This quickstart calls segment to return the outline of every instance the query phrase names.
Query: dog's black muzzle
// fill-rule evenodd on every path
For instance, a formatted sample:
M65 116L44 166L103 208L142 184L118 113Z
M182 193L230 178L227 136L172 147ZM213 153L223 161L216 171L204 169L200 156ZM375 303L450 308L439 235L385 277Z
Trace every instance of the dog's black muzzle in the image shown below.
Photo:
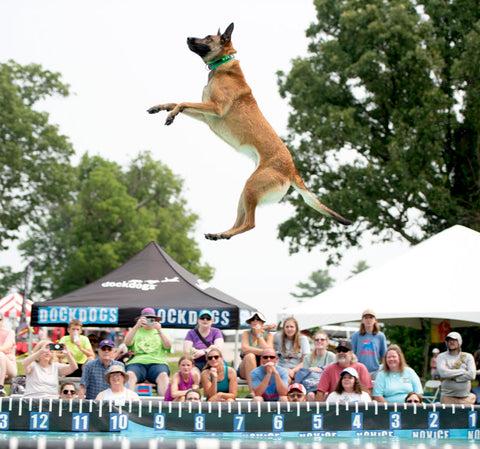
M203 58L205 56L210 52L210 47L206 44L202 43L200 39L188 37L187 40L187 44L190 50L198 55Z

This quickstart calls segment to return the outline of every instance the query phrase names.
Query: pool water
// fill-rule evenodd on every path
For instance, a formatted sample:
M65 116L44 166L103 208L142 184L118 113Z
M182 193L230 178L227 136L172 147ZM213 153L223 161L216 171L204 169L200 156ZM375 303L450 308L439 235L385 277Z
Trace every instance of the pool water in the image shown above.
M18 439L18 447L22 448L22 441L29 440L36 440L40 443L46 441L51 442L58 441L62 448L66 439L71 439L75 442L93 442L99 439L106 442L119 442L128 441L130 446L135 449L135 442L144 442L148 440L154 440L160 444L176 446L179 440L183 440L192 442L201 439L204 443L211 439L212 447L218 447L218 440L222 443L235 442L241 440L242 444L258 445L259 442L276 447L284 446L288 443L298 445L315 445L319 444L332 447L351 448L369 448L380 447L405 448L452 447L478 448L472 441L461 439L428 440L398 437L373 438L359 437L303 437L286 433L281 435L248 436L230 433L222 434L205 434L167 431L168 432L149 432L95 433L91 432L85 433L41 432L21 432L9 431L0 433L0 448L5 446L1 442L14 438Z

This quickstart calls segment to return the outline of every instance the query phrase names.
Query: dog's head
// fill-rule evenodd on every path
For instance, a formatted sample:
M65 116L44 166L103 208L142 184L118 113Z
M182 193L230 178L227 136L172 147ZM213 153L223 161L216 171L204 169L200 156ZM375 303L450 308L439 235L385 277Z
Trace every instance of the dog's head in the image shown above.
M199 55L206 64L222 57L236 52L233 47L231 41L231 35L233 31L234 25L232 22L227 28L224 33L221 33L219 28L217 35L209 35L204 38L195 38L191 37L187 38L187 44L190 50Z

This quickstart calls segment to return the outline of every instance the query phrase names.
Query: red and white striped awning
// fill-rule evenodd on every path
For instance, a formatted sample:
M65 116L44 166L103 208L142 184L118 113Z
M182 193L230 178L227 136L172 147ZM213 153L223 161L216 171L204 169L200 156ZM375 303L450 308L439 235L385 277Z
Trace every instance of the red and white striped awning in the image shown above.
M0 300L0 312L6 317L12 318L16 317L19 318L21 314L23 301L23 296L17 293L15 293L6 296ZM31 316L32 301L27 299L26 306L26 312L27 318Z

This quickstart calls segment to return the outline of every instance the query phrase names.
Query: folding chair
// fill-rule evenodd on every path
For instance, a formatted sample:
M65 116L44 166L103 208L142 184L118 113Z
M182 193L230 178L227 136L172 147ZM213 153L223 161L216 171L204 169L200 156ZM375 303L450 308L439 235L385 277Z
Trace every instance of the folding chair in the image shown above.
M440 393L441 380L429 380L427 381L426 381L423 387L424 392L423 397L424 404L425 403L433 403L438 402L438 398Z

